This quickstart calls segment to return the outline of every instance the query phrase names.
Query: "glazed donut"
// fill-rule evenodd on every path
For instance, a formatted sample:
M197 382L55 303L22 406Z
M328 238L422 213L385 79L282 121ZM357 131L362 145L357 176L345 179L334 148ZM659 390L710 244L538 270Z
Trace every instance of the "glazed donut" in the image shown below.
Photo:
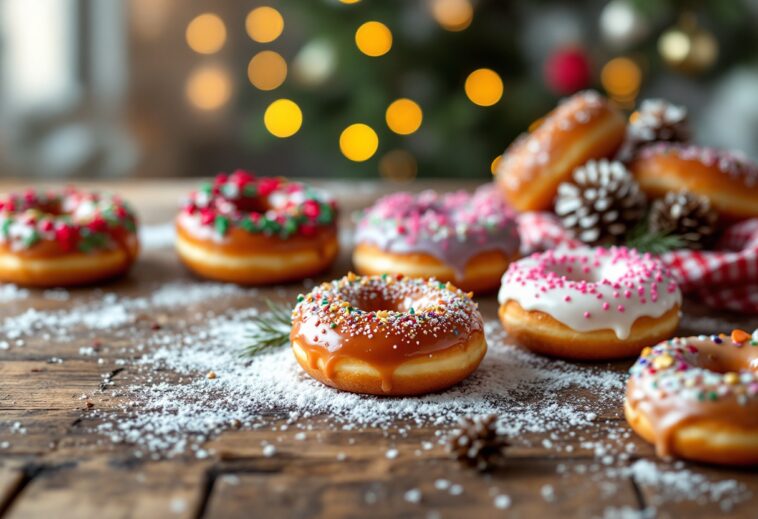
M338 252L335 202L323 193L305 185L280 178L257 178L251 173L237 171L229 175L219 174L213 182L202 186L200 190L191 193L176 220L177 237L176 246L180 259L191 270L200 276L215 280L245 284L270 284L301 279L322 272L332 264Z
M663 197L667 192L684 190L707 197L716 211L722 216L728 219L742 219L758 217L758 166L739 155L721 150L690 145L658 143L642 147L630 165L630 169L637 179L643 191L653 197Z
M640 255L634 250L613 247L609 249L599 247L572 251L537 253L513 263L504 275L499 295L499 317L505 329L517 343L541 354L579 360L609 360L637 355L644 348L671 336L678 325L681 294L676 282L662 263L648 254Z
M552 205L559 185L568 180L574 169L590 160L612 156L620 148L625 136L626 120L620 111L611 105L604 97L593 91L587 91L576 94L564 101L544 119L542 123L530 133L521 136L508 147L496 168L497 181L505 198L517 211L536 211L549 209Z
M487 349L481 315L471 297L453 286L433 280L388 275L363 277L351 273L341 279L319 285L308 294L299 296L292 315L291 343L297 362L310 376L327 385L349 392L399 396L429 393L447 388L463 380L477 368Z
M662 457L674 456L697 461L730 465L758 465L758 329L751 335L741 330L734 330L730 337L726 334L672 339L645 350L631 369L626 391L625 410L626 419L634 431L656 447L657 454Z
M414 277L433 277L442 281L451 281L463 290L481 292L496 289L509 263L518 256L520 242L514 214L500 199L491 186L484 186L471 195L463 191L447 194L426 191L418 195L398 193L384 197L364 213L357 226L356 245L353 255L353 262L358 272L365 275L402 274Z
M117 196L79 191L72 187L61 191L41 192L30 190L20 194L10 194L0 197L0 281L35 287L71 286L88 284L118 276L127 272L136 259L139 250L135 215L128 205Z

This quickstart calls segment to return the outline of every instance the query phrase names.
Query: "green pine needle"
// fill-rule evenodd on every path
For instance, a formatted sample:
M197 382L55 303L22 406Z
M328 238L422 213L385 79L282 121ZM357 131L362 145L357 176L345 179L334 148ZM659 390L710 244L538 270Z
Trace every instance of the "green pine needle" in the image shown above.
M630 232L626 242L627 247L636 249L642 253L650 253L655 255L659 255L673 250L682 249L687 247L685 240L681 236L658 232L650 232L646 224L639 225Z
M253 319L246 337L249 343L244 349L243 355L248 356L254 356L259 353L287 345L290 341L291 319L291 310L289 306L279 303L275 303L267 299L266 301L269 311L261 313Z

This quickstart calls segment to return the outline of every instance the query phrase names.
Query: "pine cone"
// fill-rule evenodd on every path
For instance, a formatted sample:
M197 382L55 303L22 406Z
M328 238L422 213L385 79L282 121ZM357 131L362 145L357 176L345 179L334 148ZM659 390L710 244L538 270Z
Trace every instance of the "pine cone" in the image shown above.
M654 142L688 142L691 134L688 121L686 108L673 104L661 99L649 99L643 101L638 110L631 115L624 142L617 156L618 160L625 162L630 161L638 149L643 145Z
M581 241L590 244L619 242L629 229L645 215L646 199L637 182L628 170L619 162L602 159L597 161L592 160L573 171L572 182L564 182L559 187L554 211L561 219L562 225Z
M505 457L505 449L510 445L505 437L497 431L495 414L482 417L466 417L460 420L458 429L453 430L447 438L447 449L457 460L481 471L485 471L501 463Z
M678 235L691 249L701 249L708 246L716 233L717 227L718 214L712 207L709 198L684 191L667 193L663 199L659 199L653 202L649 218L649 226L651 231L667 235Z

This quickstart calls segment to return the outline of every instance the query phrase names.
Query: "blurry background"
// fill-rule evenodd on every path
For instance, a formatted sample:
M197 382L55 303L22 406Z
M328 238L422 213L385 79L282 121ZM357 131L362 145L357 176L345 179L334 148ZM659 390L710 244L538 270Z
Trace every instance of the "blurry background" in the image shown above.
M758 0L630 0L566 1L439 0L271 0L262 2L231 0L0 0L0 175L52 177L198 176L241 167L272 175L360 178L382 177L400 181L420 177L487 177L493 162L511 140L545 114L561 96L589 87L602 90L628 111L643 97L660 96L689 106L699 142L741 150L758 159Z

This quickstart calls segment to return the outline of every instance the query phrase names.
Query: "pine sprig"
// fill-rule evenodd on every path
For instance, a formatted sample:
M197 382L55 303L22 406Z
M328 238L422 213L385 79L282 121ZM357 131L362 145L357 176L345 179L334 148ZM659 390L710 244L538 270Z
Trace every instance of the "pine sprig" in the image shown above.
M642 253L649 253L658 255L675 250L687 248L686 241L680 236L674 234L650 231L645 220L635 228L629 234L626 240L626 246L637 250Z
M260 314L253 318L249 329L246 336L249 344L244 348L243 355L248 356L254 356L259 353L287 345L290 341L291 319L291 310L289 306L280 303L276 303L267 299L266 304L269 310Z

